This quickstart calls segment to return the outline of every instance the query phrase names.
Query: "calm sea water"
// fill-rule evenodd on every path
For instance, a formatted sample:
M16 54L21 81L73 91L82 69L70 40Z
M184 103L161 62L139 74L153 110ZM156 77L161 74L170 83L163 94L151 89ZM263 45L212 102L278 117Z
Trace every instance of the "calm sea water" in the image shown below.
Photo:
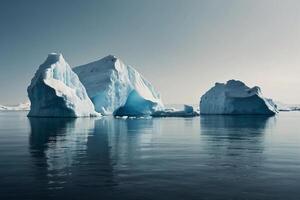
M204 116L193 118L117 119L110 118L92 119L58 119L36 118L28 119L25 112L0 112L0 200L27 199L33 200L62 199L139 199L143 200L178 199L271 199L291 199L300 200L300 112L282 113L274 117L244 116Z

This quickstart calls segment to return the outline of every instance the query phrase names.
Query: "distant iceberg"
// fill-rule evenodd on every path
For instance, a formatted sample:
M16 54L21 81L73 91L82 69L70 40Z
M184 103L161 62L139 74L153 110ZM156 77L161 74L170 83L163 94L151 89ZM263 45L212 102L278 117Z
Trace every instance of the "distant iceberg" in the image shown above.
M183 110L173 109L175 108L170 109L166 109L161 111L157 111L152 114L151 116L154 117L192 117L199 116L199 112L196 111L195 112L193 107L189 105L184 105L184 106Z
M220 83L216 83L215 86L208 91L201 97L200 104L200 114L252 114L273 115L278 112L276 106L272 100L264 98L259 87L250 88L240 81L234 80L229 80L226 84Z
M300 111L300 105L298 104L286 104L279 101L275 101L275 103L277 107L278 111L283 112L296 111Z
M40 65L27 90L31 104L31 108L28 116L33 117L79 117L98 116L99 114L95 112L94 106L88 96L84 87L81 83L78 77L72 70L61 54L52 53L48 55L48 57L44 63Z
M17 105L8 106L0 105L0 110L16 111L29 111L30 109L30 102L24 102L26 103L21 103Z
M160 110L164 108L160 95L146 79L133 68L124 64L120 59L110 55L100 60L84 65L76 67L73 70L78 76L85 87L90 98L94 104L96 111L106 115L114 114L116 116L134 116L149 115L155 111Z

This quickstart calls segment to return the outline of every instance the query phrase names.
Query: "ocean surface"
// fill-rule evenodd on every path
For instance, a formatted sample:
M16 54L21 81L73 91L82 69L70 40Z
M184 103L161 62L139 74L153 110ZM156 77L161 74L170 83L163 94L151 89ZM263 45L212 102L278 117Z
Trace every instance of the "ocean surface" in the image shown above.
M0 200L27 200L68 199L73 200L80 199L157 200L165 199L172 200L230 199L281 200L300 200L300 112L281 113L274 117L252 116L203 116L192 118L116 119L110 117L87 119L26 118L26 112L0 112Z

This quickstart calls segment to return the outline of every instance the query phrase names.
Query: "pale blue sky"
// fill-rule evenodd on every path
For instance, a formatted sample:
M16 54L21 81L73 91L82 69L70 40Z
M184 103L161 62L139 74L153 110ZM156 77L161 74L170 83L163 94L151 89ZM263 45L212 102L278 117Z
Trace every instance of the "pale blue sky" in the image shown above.
M37 68L44 60L49 52L61 52L67 61L72 66L80 65L103 57L109 54L115 55L138 70L161 92L164 102L169 103L197 103L201 95L217 82L223 82L233 78L243 80L250 86L259 85L266 96L289 103L300 103L300 1L294 0L208 0L204 1L198 0L86 0L50 0L0 0L0 7L0 104L13 104L25 100L27 95L26 89Z

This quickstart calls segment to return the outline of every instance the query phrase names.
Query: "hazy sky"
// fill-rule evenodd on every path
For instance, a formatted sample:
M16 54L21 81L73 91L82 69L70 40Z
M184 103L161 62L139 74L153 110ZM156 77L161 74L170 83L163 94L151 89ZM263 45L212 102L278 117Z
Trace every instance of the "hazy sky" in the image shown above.
M216 1L212 0L109 0L64 0L0 0L0 104L12 104L24 101L27 97L26 89L37 68L45 59L50 52L61 52L71 66L75 66L99 59L109 54L115 55L138 70L159 90L165 103L195 103L199 101L200 96L217 82L224 82L232 78L241 80L250 86L259 85L266 96L288 103L300 103L300 1L296 0L220 0Z

